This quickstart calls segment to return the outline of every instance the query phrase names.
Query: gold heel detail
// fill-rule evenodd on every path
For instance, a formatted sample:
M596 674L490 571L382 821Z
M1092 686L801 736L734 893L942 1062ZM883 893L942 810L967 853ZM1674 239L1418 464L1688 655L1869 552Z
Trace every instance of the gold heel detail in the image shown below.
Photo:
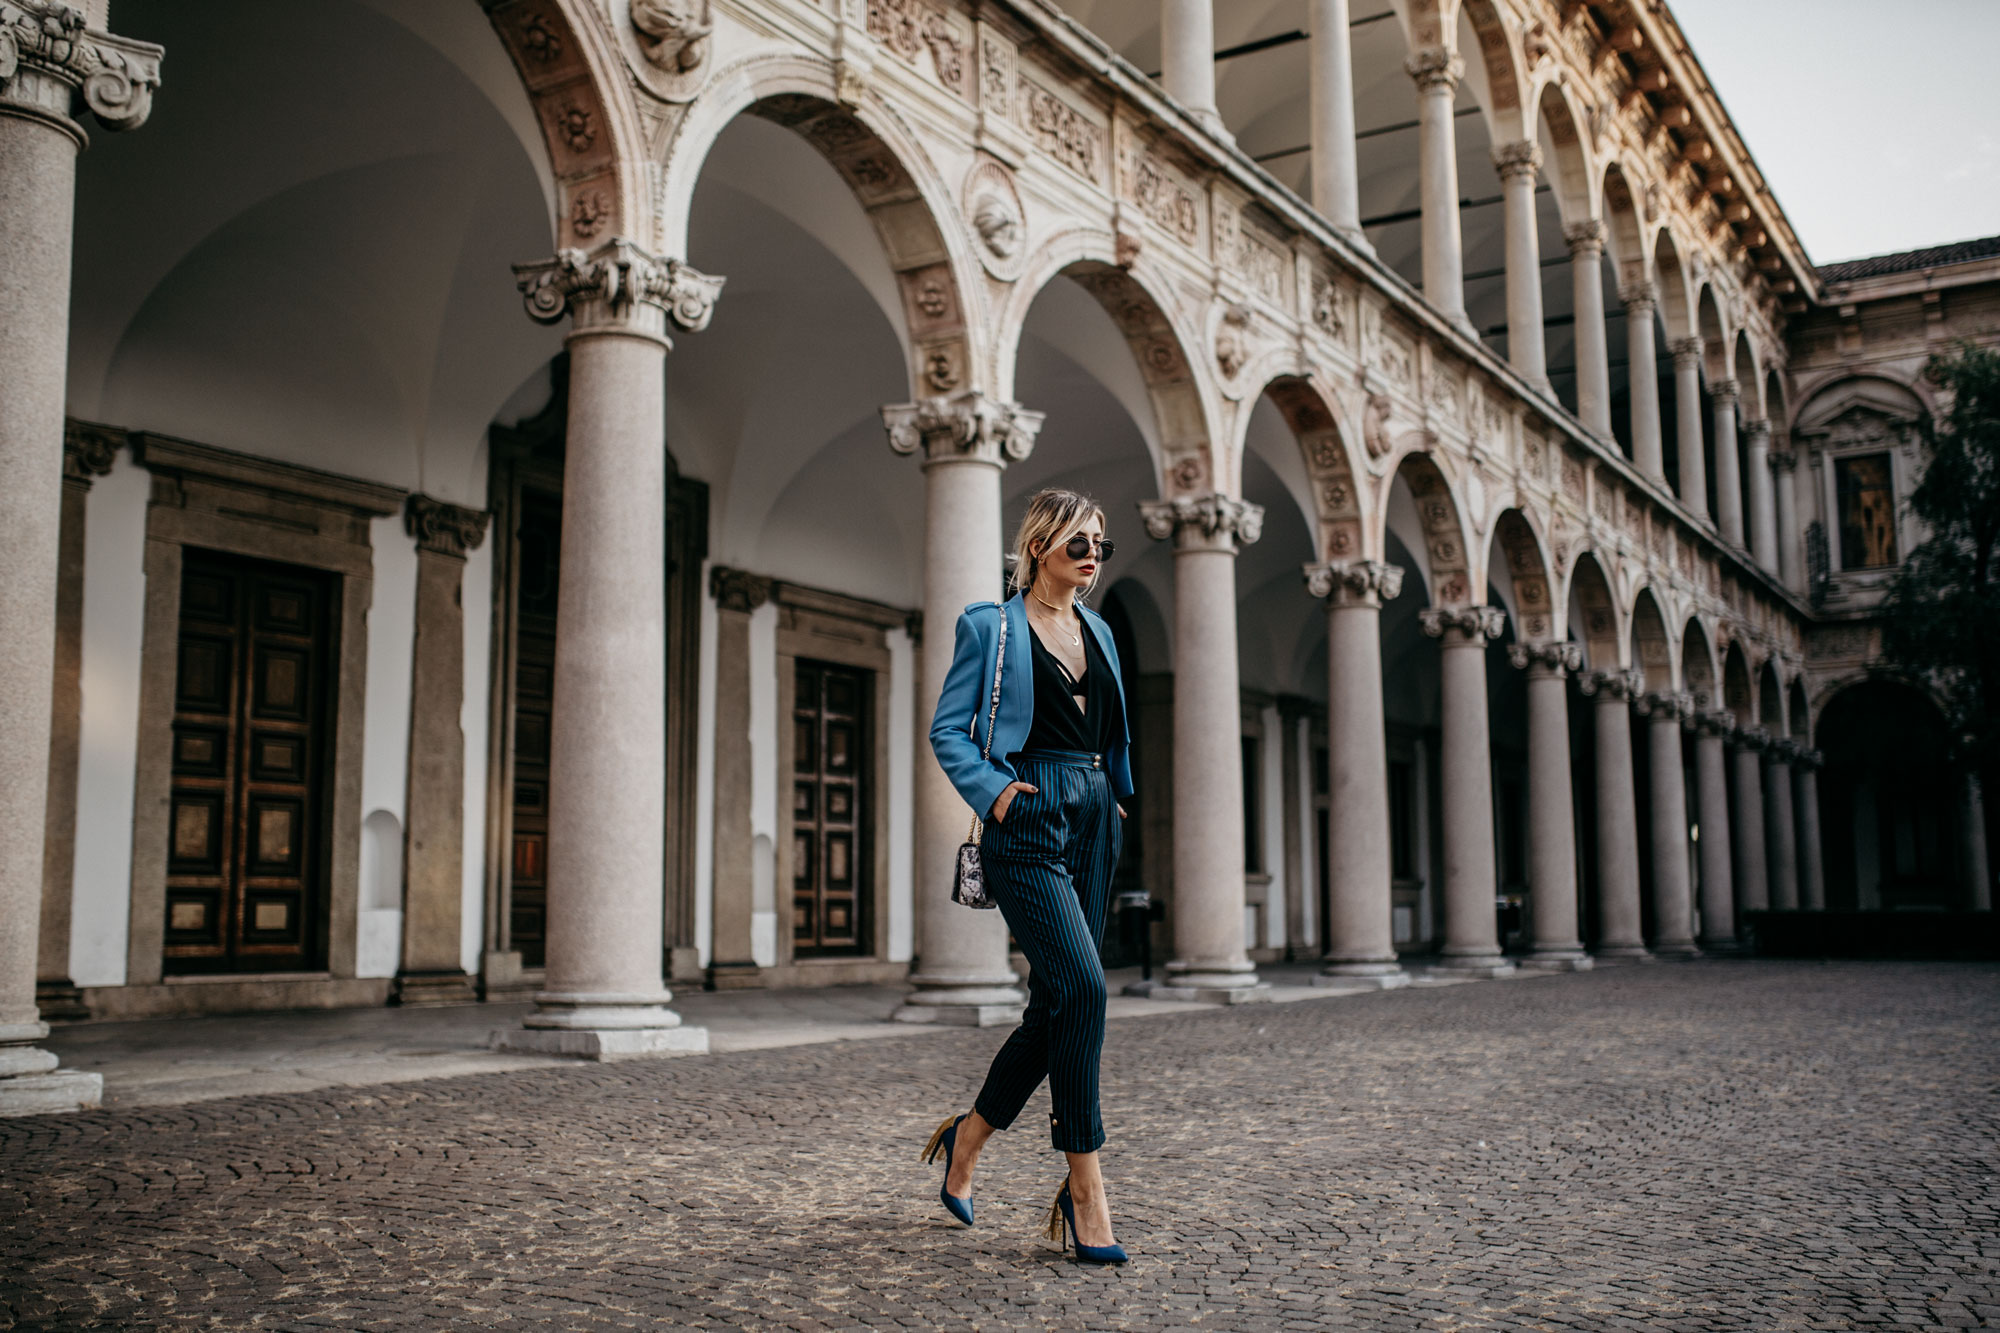
M1058 1190L1050 1206L1045 1229L1045 1233L1048 1239L1060 1247L1066 1247L1066 1225L1060 1204L1063 1193L1068 1189L1070 1179L1066 1176L1062 1186Z
M930 1137L920 1156L920 1160L926 1163L934 1163L942 1149L942 1143L945 1133L950 1130L957 1121L958 1116L947 1116Z

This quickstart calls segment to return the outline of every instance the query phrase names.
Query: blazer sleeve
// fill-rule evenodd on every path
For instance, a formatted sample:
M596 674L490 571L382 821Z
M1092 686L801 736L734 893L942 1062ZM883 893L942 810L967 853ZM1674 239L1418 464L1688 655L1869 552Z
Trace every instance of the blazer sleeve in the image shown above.
M1013 779L982 755L987 710L990 705L992 681L988 673L986 642L975 617L988 608L963 612L957 623L954 651L929 732L933 752L946 775L979 818L988 817L997 798Z

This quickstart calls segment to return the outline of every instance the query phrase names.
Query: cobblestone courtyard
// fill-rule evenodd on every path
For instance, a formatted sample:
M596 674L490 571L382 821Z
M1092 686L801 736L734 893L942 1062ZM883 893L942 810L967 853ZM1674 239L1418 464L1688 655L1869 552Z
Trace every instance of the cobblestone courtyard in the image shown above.
M0 1328L442 1328L837 1327L1818 1329L2000 1325L2000 966L1699 962L1114 1021L1106 1050L1107 1168L1130 1268L1090 1271L1061 1260L1037 1228L1062 1169L1042 1138L1037 1105L989 1153L977 1187L980 1227L957 1229L935 1204L938 1173L914 1160L937 1116L966 1103L1001 1033L969 1031L603 1067L557 1068L0 1123Z

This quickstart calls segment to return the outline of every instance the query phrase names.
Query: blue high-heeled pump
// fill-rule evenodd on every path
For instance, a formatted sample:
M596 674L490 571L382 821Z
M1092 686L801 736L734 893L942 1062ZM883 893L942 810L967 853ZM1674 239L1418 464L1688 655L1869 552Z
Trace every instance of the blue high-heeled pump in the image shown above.
M948 1182L957 1129L964 1116L960 1115L946 1118L930 1138L921 1157L924 1162L934 1163L941 1152L945 1158L946 1178ZM970 1198L959 1198L950 1194L945 1184L941 1184L939 1196L944 1206L956 1219L968 1226L974 1225L974 1209Z
M1074 1249L1076 1259L1081 1262L1120 1265L1129 1261L1126 1251L1120 1246L1087 1246L1077 1240L1069 1178L1066 1177L1051 1206L1047 1227L1047 1235L1050 1240Z

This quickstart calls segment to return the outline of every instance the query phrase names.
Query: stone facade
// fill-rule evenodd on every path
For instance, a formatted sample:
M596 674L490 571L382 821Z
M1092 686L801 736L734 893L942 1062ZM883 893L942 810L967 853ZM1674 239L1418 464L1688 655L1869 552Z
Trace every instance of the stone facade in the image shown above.
M910 1021L1008 1022L1022 998L998 920L952 909L941 891L967 815L922 741L960 609L999 591L1006 526L1036 486L1063 481L1100 495L1124 550L1100 602L1122 640L1140 786L1126 883L1165 901L1166 995L1257 999L1256 959L1324 956L1328 978L1398 984L1412 955L1478 973L1733 947L1736 909L1821 904L1813 722L1840 673L1865 670L1880 554L1915 537L1860 514L1853 560L1821 577L1808 544L1876 474L1840 462L1926 407L1912 368L1949 330L1991 331L1989 273L1837 280L1813 268L1664 8L1481 0L1354 17L1343 0L1313 0L1310 33L1253 31L1193 0L706 0L701 4L488 0L419 22L379 4L353 24L312 3L234 30L133 1L134 42L41 0L1 4L0 149L37 212L8 223L61 249L6 260L12 382L43 386L0 421L8 488L4 622L16 774L0 818L0 1039L37 1071L35 1001L103 1014L535 994L539 1013L507 1043L607 1057L698 1049L666 987L911 979ZM179 553L187 542L241 561L244 579L326 578L339 615L272 648L252 614L234 672L295 652L308 766L277 787L259 748L269 702L241 679L201 713L190 658ZM113 128L136 124L180 41L213 73L172 132L77 158L79 105ZM270 51L307 50L292 125L224 114ZM283 864L305 925L281 942L270 870ZM162 198L149 182L199 173L231 188ZM212 772L193 757L212 733L241 748ZM366 86L367 116L322 113ZM1888 500L1908 492L1900 434ZM128 196L152 188L142 235Z

